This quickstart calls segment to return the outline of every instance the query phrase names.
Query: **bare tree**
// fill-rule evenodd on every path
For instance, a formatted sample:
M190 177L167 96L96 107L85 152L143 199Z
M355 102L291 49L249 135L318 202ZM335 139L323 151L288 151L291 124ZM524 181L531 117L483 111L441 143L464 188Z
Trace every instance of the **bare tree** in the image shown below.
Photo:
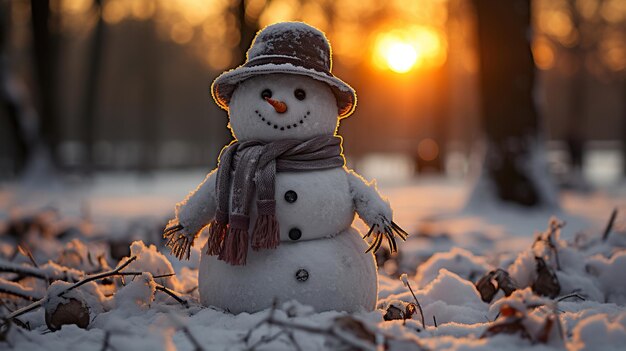
M480 73L479 72L482 112L482 121L487 143L487 148L483 166L482 178L470 201L474 203L486 200L485 195L490 194L498 200L528 207L536 207L546 205L555 205L554 193L549 185L547 171L542 165L541 148L539 133L539 116L534 102L533 93L535 78L535 68L531 51L531 0L473 0L477 19L478 48Z
M93 147L95 139L95 123L98 91L100 78L99 73L102 67L103 48L105 37L105 25L102 15L102 0L95 0L94 5L98 20L93 35L88 52L88 65L87 72L85 76L85 85L81 117L83 130L82 134L85 153L84 168L87 173L93 172Z
M53 19L50 9L50 0L31 0L31 20L33 32L34 61L37 80L37 86L38 110L40 118L40 132L43 143L50 151L52 158L53 164L58 165L56 153L60 138L60 127L58 115L56 93L57 46L58 37L51 28Z
M0 104L1 108L0 113L0 129L2 132L0 138L2 145L0 156L0 170L0 178L12 176L16 174L25 164L30 150L24 130L22 126L24 110L22 103L16 93L11 87L11 71L9 53L10 22L11 3L4 1L0 3Z

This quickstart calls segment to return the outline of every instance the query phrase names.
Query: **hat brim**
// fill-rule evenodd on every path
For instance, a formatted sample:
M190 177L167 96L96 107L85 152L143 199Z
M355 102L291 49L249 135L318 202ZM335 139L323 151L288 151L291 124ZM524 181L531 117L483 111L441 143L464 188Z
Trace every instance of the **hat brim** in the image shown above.
M267 64L249 67L241 66L223 73L215 79L211 87L211 93L216 103L223 109L228 110L228 106L232 95L238 84L247 79L260 75L280 73L291 74L306 76L325 83L330 87L337 100L338 110L338 117L344 118L352 114L356 106L357 99L354 89L337 77L320 72L313 69L309 69L294 65L290 63L282 63L280 64Z

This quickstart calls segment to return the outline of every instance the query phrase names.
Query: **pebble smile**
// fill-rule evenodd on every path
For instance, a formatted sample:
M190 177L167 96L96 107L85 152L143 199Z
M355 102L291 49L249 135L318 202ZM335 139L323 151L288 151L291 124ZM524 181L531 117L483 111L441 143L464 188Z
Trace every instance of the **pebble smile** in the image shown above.
M284 130L298 127L299 124L303 124L305 119L310 115L310 111L307 111L305 115L299 121L299 123L295 123L286 125L285 126L281 126L272 122L271 122L267 119L257 110L255 110L255 112L262 122L266 123L269 126L273 126L274 129Z

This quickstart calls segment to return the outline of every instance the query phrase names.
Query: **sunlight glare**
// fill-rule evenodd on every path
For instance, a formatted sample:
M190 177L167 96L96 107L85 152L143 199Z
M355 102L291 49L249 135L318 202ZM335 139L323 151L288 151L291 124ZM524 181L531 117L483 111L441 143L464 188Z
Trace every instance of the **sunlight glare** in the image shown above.
M412 26L404 29L395 29L378 35L374 43L374 63L381 69L388 69L397 73L406 73L417 68L432 67L441 65L445 59L445 50L443 40L436 29L420 26Z
M417 61L418 55L414 47L406 43L400 42L393 42L389 47L385 53L384 53L387 64L392 71L399 73L406 73L414 66Z

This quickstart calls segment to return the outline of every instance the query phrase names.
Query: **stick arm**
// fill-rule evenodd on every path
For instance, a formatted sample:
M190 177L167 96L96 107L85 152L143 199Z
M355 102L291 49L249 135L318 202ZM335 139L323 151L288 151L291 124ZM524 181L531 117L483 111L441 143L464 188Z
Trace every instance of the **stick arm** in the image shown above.
M216 200L215 188L216 180L216 169L208 174L200 185L194 190L189 193L186 198L177 204L175 208L175 218L169 221L164 231L163 237L168 240L166 244L179 259L185 258L189 259L190 248L201 230L213 220L215 215L217 205Z
M364 239L374 234L374 238L366 252L372 251L376 252L380 248L383 238L385 238L391 252L397 252L397 244L394 236L399 236L402 240L406 240L408 234L393 221L393 212L388 200L379 193L375 181L369 182L352 170L347 170L348 177L348 181L356 212L359 216L370 228Z

